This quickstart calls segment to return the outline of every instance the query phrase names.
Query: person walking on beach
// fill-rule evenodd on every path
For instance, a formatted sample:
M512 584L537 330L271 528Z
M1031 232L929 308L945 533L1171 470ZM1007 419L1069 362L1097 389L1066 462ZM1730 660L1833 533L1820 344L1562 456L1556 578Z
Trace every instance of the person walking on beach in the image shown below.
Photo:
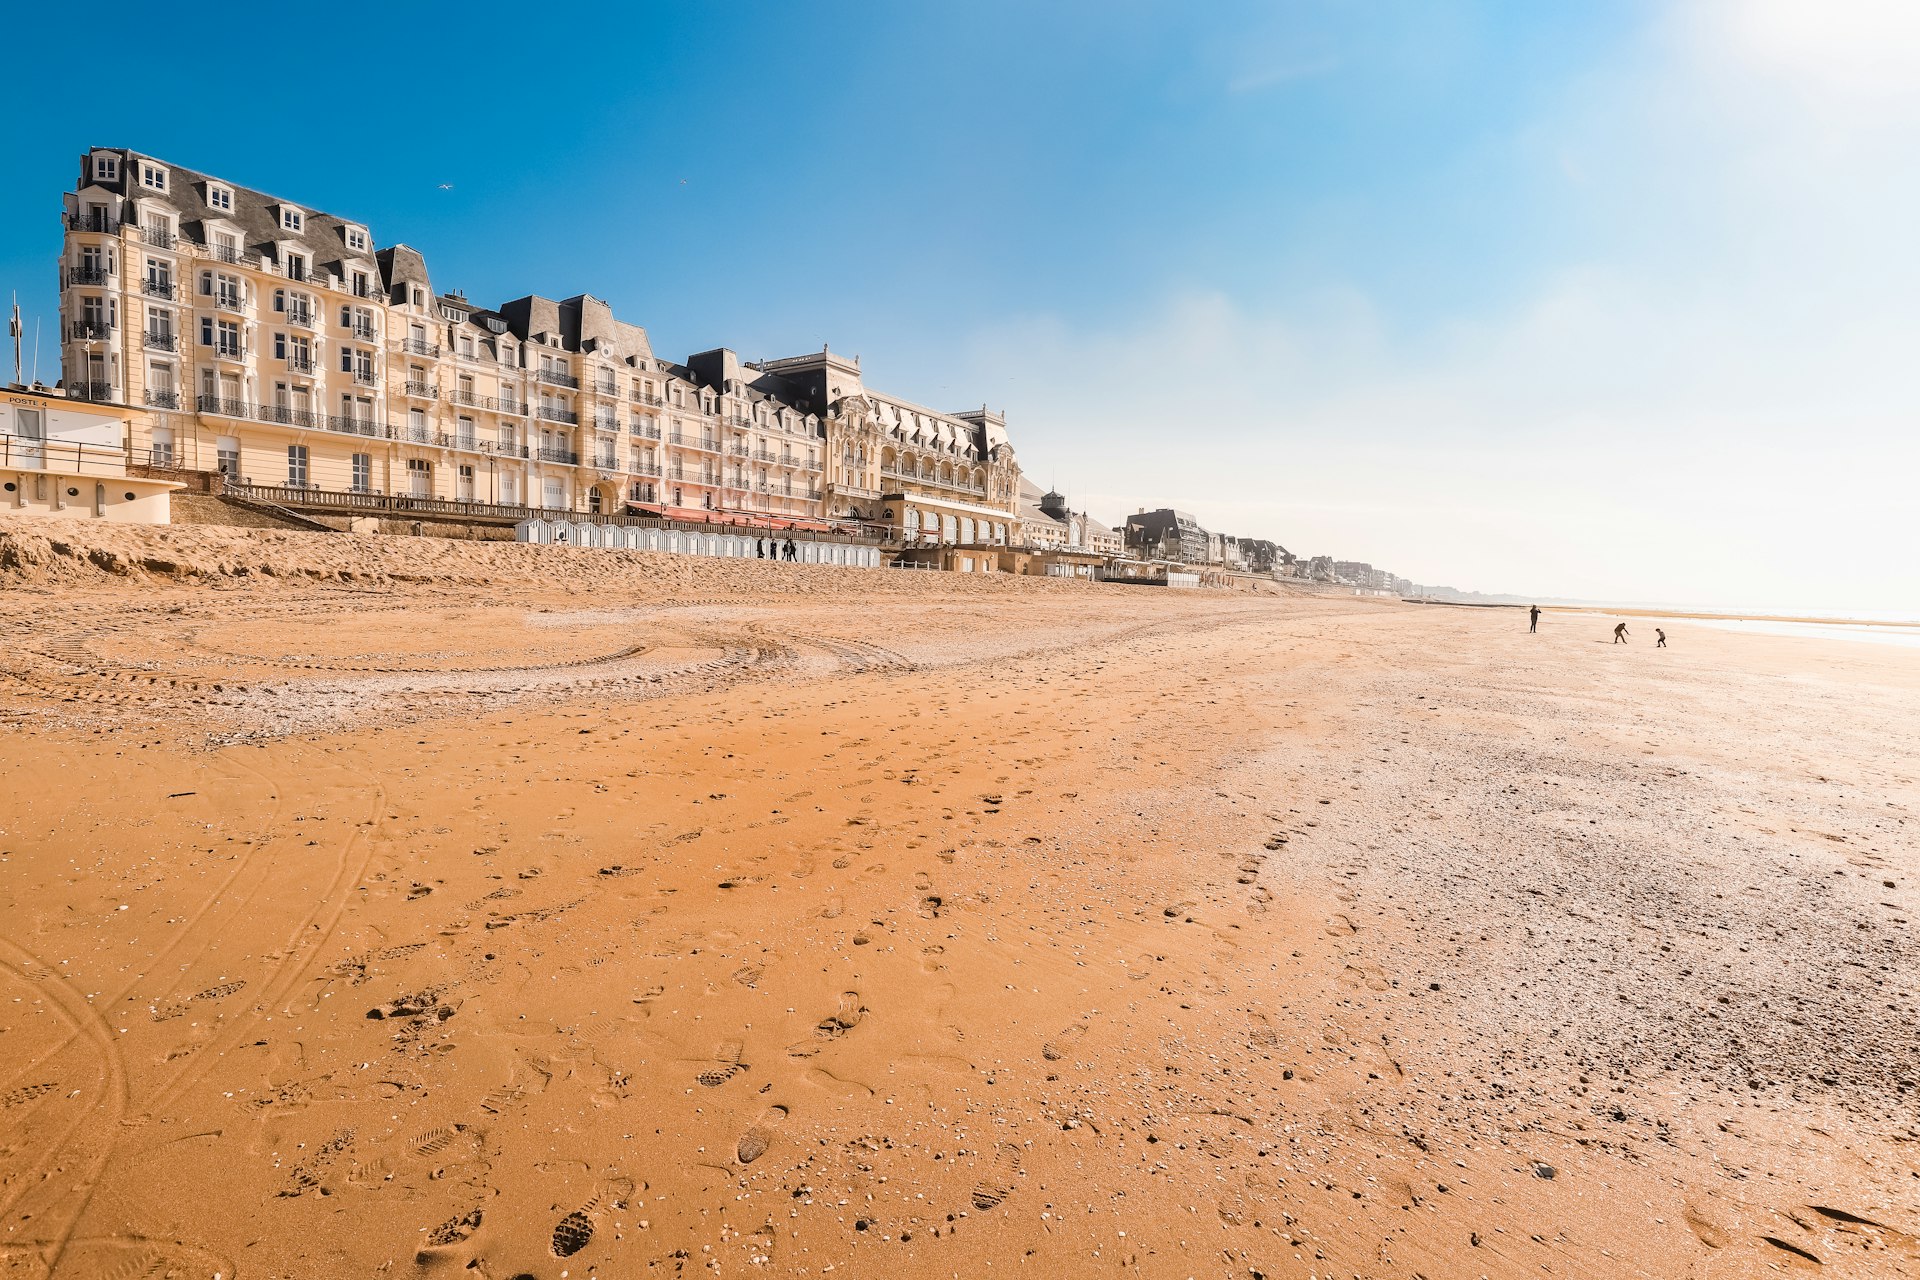
M789 538L786 542L785 547L785 557L788 562L797 562L798 558L797 546L793 539Z
M1628 633L1626 624L1623 621L1615 626L1613 634L1613 643L1618 644L1627 643L1626 637Z
M1538 620L1541 614L1541 610L1536 604L1530 607L1530 620L1529 633L1536 633Z
M1667 640L1663 629L1656 627L1656 648L1663 648L1667 647Z

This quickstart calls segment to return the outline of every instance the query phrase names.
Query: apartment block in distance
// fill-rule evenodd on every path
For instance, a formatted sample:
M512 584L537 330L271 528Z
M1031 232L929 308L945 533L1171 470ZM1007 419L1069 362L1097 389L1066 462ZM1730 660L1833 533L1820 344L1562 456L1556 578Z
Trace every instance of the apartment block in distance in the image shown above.
M1000 417L988 413L948 415L863 391L857 364L823 353L751 366L720 349L677 363L654 354L644 328L616 319L606 303L587 294L559 300L530 296L489 308L434 285L422 254L403 244L379 248L368 225L124 149L94 148L81 157L78 183L65 197L66 231L60 266L63 360L69 396L138 407L131 448L161 465L223 472L229 481L296 504L319 493L587 513L640 513L752 523L771 519L883 523L906 542L1006 542L1014 537L1019 472Z

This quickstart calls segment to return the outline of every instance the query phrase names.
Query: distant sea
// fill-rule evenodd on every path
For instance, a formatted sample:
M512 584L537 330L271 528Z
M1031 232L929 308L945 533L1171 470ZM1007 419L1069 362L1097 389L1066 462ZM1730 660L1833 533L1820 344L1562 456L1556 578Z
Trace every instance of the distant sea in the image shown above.
M1698 616L1687 621L1720 629L1786 636L1841 640L1920 648L1920 625L1913 625L1913 619L1893 614L1861 615L1858 620L1844 623L1793 620L1784 614L1765 619ZM1821 616L1831 619L1835 614L1829 613Z

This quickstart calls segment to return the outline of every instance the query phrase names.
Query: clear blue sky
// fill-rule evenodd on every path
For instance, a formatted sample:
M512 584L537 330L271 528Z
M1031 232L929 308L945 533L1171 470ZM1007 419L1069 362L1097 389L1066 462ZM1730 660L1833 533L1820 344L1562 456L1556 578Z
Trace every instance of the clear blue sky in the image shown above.
M56 55L17 61L0 208L0 283L52 329L59 200L86 145L126 145L360 220L425 252L435 282L481 300L594 292L675 356L724 343L751 359L819 348L858 351L873 385L943 407L1003 407L1024 466L1109 522L1139 506L1182 505L1210 525L1478 589L1779 606L1920 609L1910 513L1915 469L1915 153L1920 52L1912 6L1878 1L1423 3L603 6L590 11L396 6L333 28L310 12L191 23L152 5L87 7L116 82L150 58L169 69L151 91L76 91L68 52L81 37L66 11L38 4L11 19L14 47ZM233 78L197 85L187 67L229 67Z

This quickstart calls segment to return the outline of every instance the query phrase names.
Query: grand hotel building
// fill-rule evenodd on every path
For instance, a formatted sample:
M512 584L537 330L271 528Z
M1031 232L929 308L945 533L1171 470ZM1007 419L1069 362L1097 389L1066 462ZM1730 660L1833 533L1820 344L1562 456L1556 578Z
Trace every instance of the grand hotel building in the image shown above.
M627 513L720 519L857 520L886 525L899 542L989 546L1019 543L1019 471L1002 417L985 411L946 414L865 388L858 363L828 351L752 364L721 348L678 363L656 356L642 327L620 321L600 299L526 297L489 308L433 286L422 254L402 244L378 249L369 226L123 149L96 148L81 157L77 186L65 196L65 238L61 260L62 363L69 395L134 406L132 455L162 465L223 472L231 485L273 491L281 498L360 495L607 515Z

